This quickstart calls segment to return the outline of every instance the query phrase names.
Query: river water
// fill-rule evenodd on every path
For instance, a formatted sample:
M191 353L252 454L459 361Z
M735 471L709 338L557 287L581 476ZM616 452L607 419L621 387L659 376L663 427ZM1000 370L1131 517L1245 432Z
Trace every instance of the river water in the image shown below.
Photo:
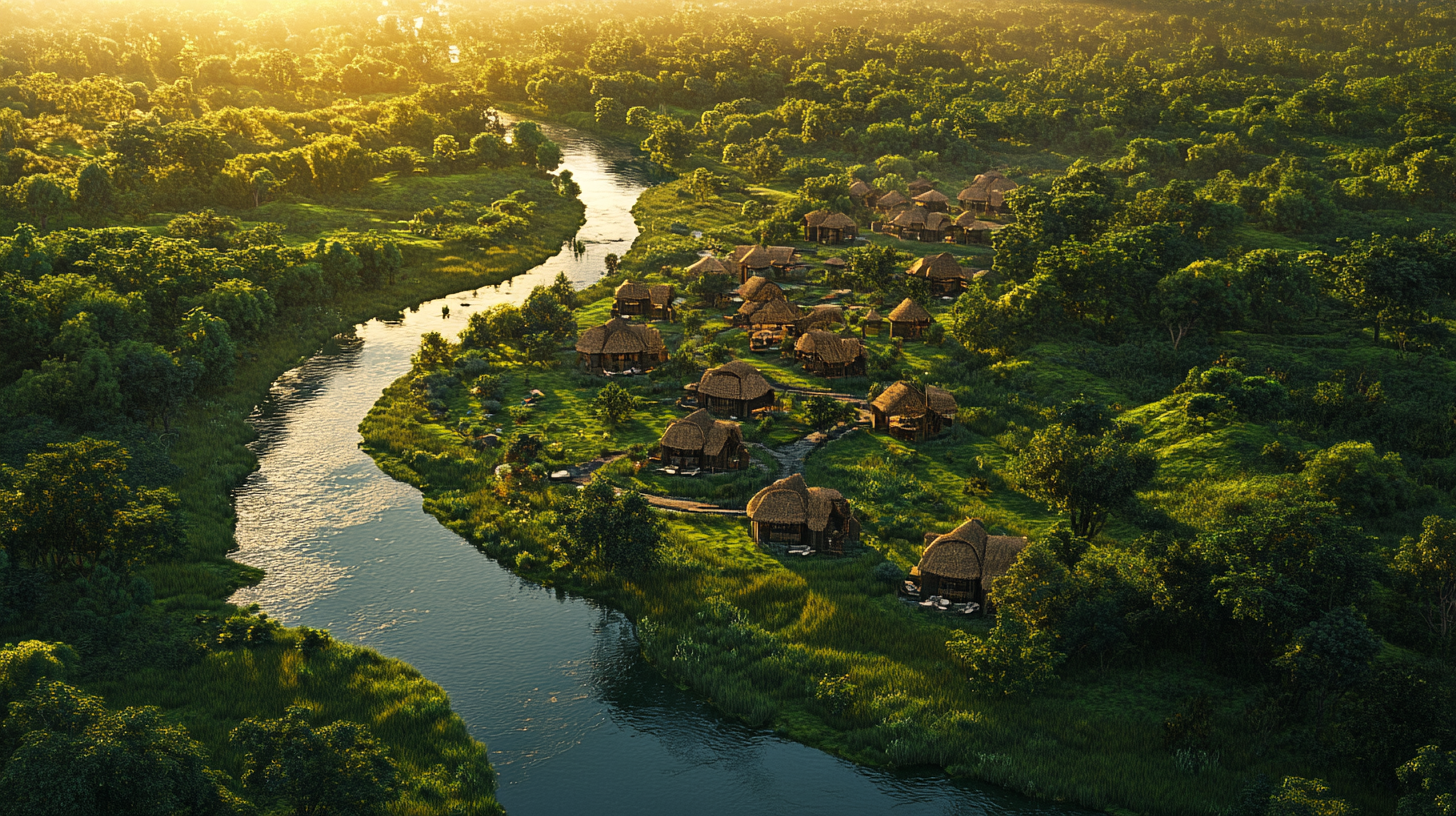
M444 688L476 738L486 743L500 778L498 797L512 815L693 813L697 816L763 814L1049 814L1069 811L985 786L962 784L938 774L904 774L867 769L726 718L666 681L641 659L630 622L613 609L520 580L423 512L418 490L386 477L359 448L358 424L387 385L407 371L421 334L436 330L453 337L471 312L521 298L562 271L580 287L600 277L607 253L624 254L637 232L629 210L647 183L630 155L575 131L547 128L581 187L587 220L577 237L587 244L583 256L564 251L535 269L499 286L448 296L390 320L372 320L279 379L253 417L259 468L236 493L238 560L268 571L264 582L233 597L238 604L256 602L286 625L309 625L411 663Z

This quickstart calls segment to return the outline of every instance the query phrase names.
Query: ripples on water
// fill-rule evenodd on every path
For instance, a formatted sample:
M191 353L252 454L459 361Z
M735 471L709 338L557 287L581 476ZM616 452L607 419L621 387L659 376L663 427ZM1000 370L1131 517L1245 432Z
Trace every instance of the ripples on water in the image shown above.
M726 719L665 681L640 658L630 623L615 611L523 581L491 561L422 511L419 491L386 477L359 448L357 426L385 387L406 372L420 335L432 330L454 337L471 312L519 299L561 271L580 287L600 277L606 253L624 254L637 233L629 209L646 183L628 155L578 134L547 128L562 148L587 205L583 256L565 251L528 273L497 287L456 294L409 312L365 323L277 381L255 415L259 468L236 493L240 561L267 570L265 581L234 596L235 603L257 602L285 624L329 628L337 636L410 662L445 688L474 736L486 743L501 778L500 800L514 816L582 811L603 814L690 812L694 814L954 814L1064 812L998 791L956 783L940 775L912 776L869 770Z

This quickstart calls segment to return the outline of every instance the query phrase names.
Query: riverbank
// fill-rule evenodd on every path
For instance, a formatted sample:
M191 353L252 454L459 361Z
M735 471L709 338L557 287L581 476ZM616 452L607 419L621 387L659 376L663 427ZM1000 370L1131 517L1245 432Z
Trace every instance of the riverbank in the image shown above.
M426 510L503 564L534 581L608 602L637 621L644 651L662 672L733 716L864 764L902 767L927 764L1043 798L1106 810L1158 814L1211 813L1230 807L1243 785L1258 775L1326 778L1338 795L1373 813L1390 811L1394 800L1349 770L1329 767L1294 744L1247 732L1257 694L1171 651L1147 653L1105 665L1074 665L1052 689L1024 699L982 695L946 654L945 643L959 630L982 636L990 625L923 613L896 600L891 582L875 579L878 572L903 574L919 557L918 531L947 531L967 515L984 518L995 532L1037 535L1057 520L1042 505L1005 487L994 474L1008 456L990 421L971 421L934 440L913 445L858 432L813 454L806 465L808 482L845 490L866 524L866 546L842 559L779 557L755 547L742 520L665 514L669 542L662 567L646 576L620 577L571 562L560 547L558 514L567 491L527 480L503 485L491 476L500 454L470 449L446 427L481 404L461 390L443 422L420 414L408 398L407 376L391 386L361 427L367 451L386 472L423 490ZM682 381L620 380L646 404L626 423L610 427L589 415L588 400L601 381L573 371L574 353L562 352L556 369L538 370L506 356L493 373L508 405L535 389L544 393L529 413L500 421L503 433L532 432L543 440L542 462L549 471L612 450L649 446L678 411L671 407ZM622 265L636 279L657 282L658 257L643 261L643 251L688 253L692 244L666 224L682 220L705 231L734 229L733 200L690 202L669 184L644 195L633 212L643 232ZM693 480L634 471L629 457L603 470L620 487L712 500L738 507L767 477L750 473ZM1194 768L1164 745L1164 724L1183 710L1192 695L1210 699L1213 763ZM749 355L745 338L708 309L702 333L779 381L829 388L776 355ZM899 373L939 377L956 364L948 348L906 343ZM577 315L583 329L605 318L612 280L589 289ZM1043 397L1098 381L1085 375L1069 386L1059 366L1034 387ZM827 288L790 283L790 298L805 304L827 295ZM681 348L682 324L657 324L669 348ZM797 434L788 415L777 418L780 445ZM863 390L869 378L833 381L834 390ZM1141 533L1123 518L1108 531L1117 538ZM846 694L828 691L841 676L850 678ZM750 440L776 430L744 425ZM936 305L931 312L945 325L949 310ZM884 338L866 338L872 350L889 344ZM1176 496L1177 477L1159 487Z
M184 474L173 486L180 498L191 558L154 566L143 571L162 607L174 613L227 613L232 592L262 580L263 572L228 559L236 547L232 491L255 469L257 459L248 444L257 436L249 419L275 381L361 322L397 313L443 295L497 284L535 267L561 250L583 221L582 202L558 197L548 181L528 172L507 171L456 179L487 199L522 188L538 203L532 234L510 246L483 251L454 249L435 242L412 240L405 245L406 268L395 284L357 293L305 315L244 350L233 384L191 406L177 421L171 455ZM226 740L231 729L245 717L278 717L291 705L307 705L325 720L345 719L366 723L399 763L403 783L397 814L437 813L455 807L498 813L492 772L484 746L470 735L443 691L407 664L362 647L339 644L305 663L295 647L297 630L283 630L276 643L240 652L213 653L182 669L148 668L86 684L113 705L158 705L168 710L207 748L215 767L240 779L243 756ZM375 215L396 224L399 213L386 210Z

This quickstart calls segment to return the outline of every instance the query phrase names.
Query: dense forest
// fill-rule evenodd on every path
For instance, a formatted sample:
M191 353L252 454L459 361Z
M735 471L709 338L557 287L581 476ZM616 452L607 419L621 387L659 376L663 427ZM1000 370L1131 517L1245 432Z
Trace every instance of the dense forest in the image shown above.
M634 614L649 658L729 712L868 763L941 766L1052 799L1153 813L1446 815L1456 791L1456 681L1450 640L1456 605L1456 378L1450 334L1456 283L1456 10L1448 3L1142 2L816 5L796 2L527 4L142 2L0 6L0 542L1 813L143 812L497 812L492 770L438 690L406 666L224 601L258 574L234 563L227 492L251 466L244 418L272 379L353 321L526 270L568 239L582 212L559 148L520 115L549 118L636 145L664 182L638 203L642 236L606 279L678 283L696 307L665 330L674 353L649 383L622 388L573 371L563 342L605 318L611 289L555 287L474 319L458 344L432 337L365 429L389 472L434 486L429 509L524 574L605 596ZM644 407L734 356L760 362L712 305L733 283L683 274L702 252L797 241L804 214L833 209L867 226L876 216L848 192L856 180L882 193L929 181L951 196L991 169L1016 181L989 247L949 246L964 264L989 269L952 303L934 304L930 343L867 342L866 376L829 382L770 359L771 376L803 388L876 394L898 379L947 388L961 406L949 435L915 446L852 436L813 454L805 475L840 488L864 519L866 547L851 558L787 570L726 522L657 518L633 492L709 490L701 498L739 504L761 485L746 477L707 486L644 481L622 466L599 478L628 492L554 490L540 475L618 445L639 462L670 412ZM996 615L965 624L901 618L889 588L918 559L923 536L973 516L1032 541L995 590ZM841 269L804 282L803 296L849 290L842 304L884 307L928 293L903 271L913 258L948 248L872 234ZM483 452L464 411L492 410L526 386L597 396L558 411L511 410L509 443ZM778 445L841 421L829 401L805 399L746 431L752 441Z

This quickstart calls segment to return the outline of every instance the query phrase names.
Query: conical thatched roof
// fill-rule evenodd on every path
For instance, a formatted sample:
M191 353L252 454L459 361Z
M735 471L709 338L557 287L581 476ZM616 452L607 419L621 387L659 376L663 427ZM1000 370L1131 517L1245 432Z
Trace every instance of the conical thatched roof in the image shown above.
M864 356L860 340L853 338L845 338L833 333L815 329L804 333L794 342L796 351L814 356L826 363L840 364L849 363Z
M853 219L846 215L841 213L829 213L819 225L821 228L845 230L846 229L857 229L857 224Z
M915 416L923 414L927 407L926 398L914 385L905 381L897 381L883 391L870 404L888 416Z
M644 285L628 279L618 286L614 294L615 299L637 300L642 299L648 299L650 295L648 287Z
M729 442L742 443L742 432L738 423L727 420L714 419L706 409L698 409L684 418L672 422L665 431L660 441L660 445L677 449L699 451L708 456L718 456Z
M948 203L950 199L943 193L939 191L931 189L913 197L913 201L923 204L943 204Z
M847 267L847 262L838 257L832 257L823 261L824 266L841 267Z
M785 524L806 524L812 531L821 532L827 527L829 518L836 508L846 515L850 514L849 507L839 492L828 488L808 487L801 475L797 474L775 482L759 492L747 504L747 514L751 520L762 523Z
M756 302L762 304L747 314L749 325L790 325L804 316L800 309L780 299Z
M848 192L850 196L858 198L863 197L872 192L873 188L861 180L855 180L849 187Z
M872 308L863 316L862 320L866 322L882 322L883 318L877 311Z
M930 574L958 580L979 580L983 588L988 589L995 578L1005 575L1027 543L1024 537L988 535L979 520L971 519L954 530L935 538L925 549L919 563L911 573L915 575Z
M919 178L911 180L907 185L907 189L914 195L917 195L933 189L935 185L928 180Z
M737 290L738 295L746 301L784 300L785 296L782 289L777 284L762 276L752 276L743 284Z
M987 200L992 192L1002 194L1018 187L1018 185L997 171L989 171L977 176L968 187L961 191L956 198L962 202L980 200Z
M740 400L753 400L772 392L773 388L756 368L743 361L733 361L721 366L705 371L698 385L697 393L723 399Z
M941 212L928 212L925 218L925 227L932 230L943 231L947 230L954 220L947 213Z
M725 274L729 272L728 268L719 260L710 255L702 258L686 269L688 273L695 276L700 276L708 274Z
M878 198L875 203L876 208L887 209L909 203L909 199L897 190L890 190Z
M637 354L663 351L665 347L659 332L651 326L631 323L621 318L614 318L604 324L590 328L581 334L575 346L576 351L587 354Z
M938 254L918 258L907 270L907 274L914 277L924 278L929 280L944 279L964 278L965 274L955 257L948 253L936 253Z
M905 298L889 315L889 320L893 322L928 322L933 319L928 312L911 298Z
M801 332L813 328L838 324L845 324L842 306L828 304L821 304L815 306L796 321L795 325Z

